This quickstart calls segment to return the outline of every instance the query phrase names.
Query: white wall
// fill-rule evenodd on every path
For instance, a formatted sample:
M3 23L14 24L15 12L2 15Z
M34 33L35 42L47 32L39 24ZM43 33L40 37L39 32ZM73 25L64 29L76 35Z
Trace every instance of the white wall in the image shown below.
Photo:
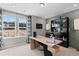
M37 35L45 35L45 30L46 24L46 20L42 18L34 16L32 16L32 36L34 31L37 32ZM36 23L42 24L43 28L42 26L42 29L36 29Z

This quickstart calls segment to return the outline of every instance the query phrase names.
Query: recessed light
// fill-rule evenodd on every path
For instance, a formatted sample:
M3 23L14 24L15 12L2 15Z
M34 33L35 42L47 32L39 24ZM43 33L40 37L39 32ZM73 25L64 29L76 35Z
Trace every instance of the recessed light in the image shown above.
M46 5L44 3L40 3L40 5L42 8Z
M79 5L77 4L72 5L75 7Z
M13 8L17 6L13 4L12 6Z

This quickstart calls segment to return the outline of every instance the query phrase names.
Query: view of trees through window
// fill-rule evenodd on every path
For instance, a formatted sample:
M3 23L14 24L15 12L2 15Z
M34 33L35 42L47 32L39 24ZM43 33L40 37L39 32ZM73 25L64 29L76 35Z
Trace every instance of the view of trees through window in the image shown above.
M5 38L6 37L13 37L17 34L19 35L17 36L26 36L26 32L27 28L26 30L27 25L25 24L27 24L27 20L26 17L22 16L22 17L15 18L17 17L15 16L4 15L3 18L3 26L4 34L3 32ZM17 31L18 29L18 33L15 33ZM18 25L17 29L16 26L17 25ZM18 21L16 21L17 19ZM15 23L17 22L17 24Z
M25 30L26 28L26 18L24 17L20 17L19 22L19 29L21 30Z
M16 17L12 16L3 16L3 26L5 30L9 29L13 29L11 30L15 29L15 23Z
M2 17L3 21L3 31L4 37L15 37L15 25L16 17L12 16L5 15Z
M19 29L18 31L19 33L18 32L19 36L26 36L26 26L27 22L26 17L20 17L19 20Z

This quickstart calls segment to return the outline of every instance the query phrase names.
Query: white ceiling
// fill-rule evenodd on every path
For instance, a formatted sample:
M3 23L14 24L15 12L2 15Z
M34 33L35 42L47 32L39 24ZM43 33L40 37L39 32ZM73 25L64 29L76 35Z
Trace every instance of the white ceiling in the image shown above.
M4 9L16 12L21 13L27 15L32 15L41 17L45 18L49 18L57 15L71 11L77 9L79 9L79 6L74 7L73 5L75 4L71 3L45 3L45 4L44 8L41 7L39 3L17 3L11 4L13 3L0 3L0 7ZM12 5L16 5L16 7L12 7Z

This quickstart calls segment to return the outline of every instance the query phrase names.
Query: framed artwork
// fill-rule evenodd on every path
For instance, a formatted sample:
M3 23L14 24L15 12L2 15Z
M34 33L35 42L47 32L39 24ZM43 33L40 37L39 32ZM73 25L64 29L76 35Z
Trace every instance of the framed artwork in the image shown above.
M79 18L75 19L74 20L74 30L79 30Z

